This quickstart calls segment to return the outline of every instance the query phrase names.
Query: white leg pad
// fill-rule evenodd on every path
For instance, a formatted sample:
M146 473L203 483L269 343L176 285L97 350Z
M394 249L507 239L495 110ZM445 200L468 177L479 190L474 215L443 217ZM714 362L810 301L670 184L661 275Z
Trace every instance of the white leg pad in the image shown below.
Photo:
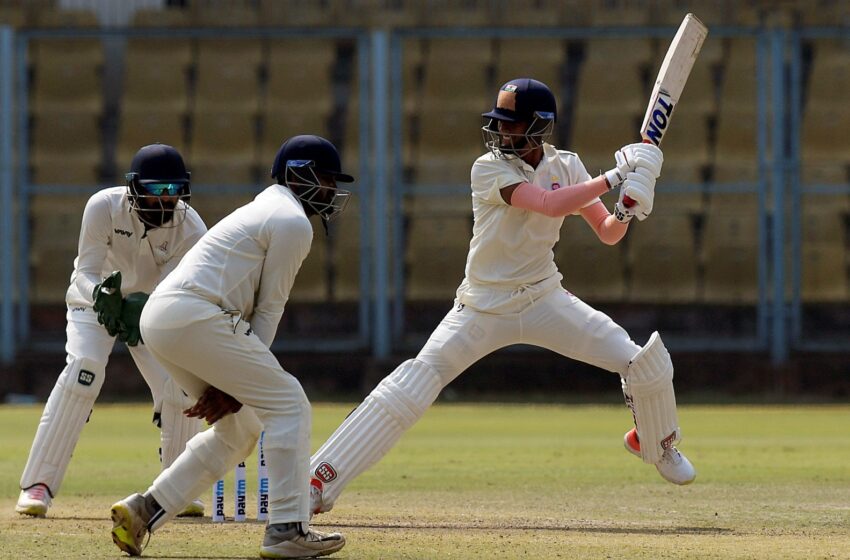
M186 444L186 452L177 457L173 464L156 478L149 490L166 513L152 521L151 530L155 530L185 508L189 503L211 487L214 482L221 478L243 460L253 451L262 430L262 425L253 410L244 406L238 413L227 415L214 424L212 428L199 433Z
M627 405L632 409L640 441L641 455L644 462L654 464L660 460L665 450L673 446L680 438L680 430L677 416L675 396L673 385L673 365L669 354L658 333L654 332L647 343L631 360L627 375L621 380Z
M160 415L161 431L161 455L162 469L168 468L183 451L187 442L202 429L202 423L200 419L186 417L182 412L187 408L191 407L194 403L170 377L164 382Z
M60 375L50 395L42 415L20 483L21 487L25 489L39 483L46 484L53 496L57 495L73 452L81 433L103 384L105 375L105 365L86 358L79 358L69 354L68 363Z
M413 426L438 396L443 387L441 376L435 369L425 362L416 359L406 361L380 383L363 402L351 413L311 459L310 472L324 483L323 501L325 509L329 509L348 483L383 457L393 446L406 430Z

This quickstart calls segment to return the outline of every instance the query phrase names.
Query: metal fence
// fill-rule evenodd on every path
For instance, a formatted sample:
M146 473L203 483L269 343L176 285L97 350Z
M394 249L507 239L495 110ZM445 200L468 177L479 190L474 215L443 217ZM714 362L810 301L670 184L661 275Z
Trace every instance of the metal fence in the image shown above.
M0 258L3 264L0 274L0 357L5 363L13 360L17 349L31 344L29 304L29 203L32 195L70 192L65 185L30 185L27 172L29 159L27 52L33 39L167 37L347 38L356 42L359 158L358 191L360 199L360 292L355 333L337 340L289 337L278 339L275 349L284 351L292 349L332 351L367 350L378 358L421 340L406 318L405 237L405 199L412 197L435 197L468 193L468 185L461 182L423 183L405 175L404 154L410 140L404 115L406 41L425 39L555 39L575 42L591 39L653 38L665 46L675 30L668 28L603 27L589 28L461 28L377 30L317 28L303 31L270 29L122 29L94 31L22 30L0 27ZM756 162L752 179L738 182L659 183L664 192L746 193L757 198L757 213L749 218L757 223L757 299L751 306L755 318L744 336L684 332L672 337L674 348L702 351L767 351L778 365L795 349L846 350L846 332L823 333L816 319L807 321L801 287L803 242L801 208L805 197L850 192L848 183L807 184L801 179L804 46L811 41L849 38L848 29L806 29L791 31L776 28L720 27L711 29L710 40L743 40L751 43L755 59L755 128ZM210 187L205 192L253 191L258 185ZM832 305L846 316L849 301ZM611 151L627 140L612 139ZM444 308L449 308L451 293L446 293ZM721 305L713 313L724 313ZM482 108L491 101L481 100Z

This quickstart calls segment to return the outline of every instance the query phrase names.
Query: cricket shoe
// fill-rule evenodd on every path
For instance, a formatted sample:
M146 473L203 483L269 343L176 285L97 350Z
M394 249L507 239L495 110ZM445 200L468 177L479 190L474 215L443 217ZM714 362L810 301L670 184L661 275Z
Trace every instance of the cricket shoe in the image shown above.
M145 498L140 494L136 493L114 504L111 509L111 517L113 522L112 537L116 545L123 551L132 556L139 556L145 547L143 540L148 531L148 523L151 517L145 505Z
M21 514L40 518L44 518L52 502L51 494L47 486L39 483L29 488L22 490L16 505L15 511Z
M273 523L266 527L264 538L260 551L260 558L277 559L313 558L331 554L341 549L345 544L345 538L340 533L325 533L309 529L306 523L293 523Z
M675 446L672 446L665 450L661 458L655 465L660 475L666 480L674 484L681 485L686 485L692 483L696 477L696 473L694 468L690 462ZM635 427L625 434L624 439L624 446L629 452L638 457L641 457L640 443Z
M195 499L182 510L176 517L201 517L204 515L205 507L204 502L199 499Z

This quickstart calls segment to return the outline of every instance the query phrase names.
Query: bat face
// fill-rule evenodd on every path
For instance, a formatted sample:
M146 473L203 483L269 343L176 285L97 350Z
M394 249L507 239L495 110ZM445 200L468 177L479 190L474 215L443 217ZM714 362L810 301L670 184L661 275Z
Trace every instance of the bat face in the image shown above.
M689 13L684 18L666 54L658 74L640 132L643 142L660 146L686 82L708 32L704 24L695 16ZM634 205L634 201L626 195L622 201L628 209ZM639 215L638 220L644 219Z
M666 91L662 89L658 89L650 103L648 110L648 115L641 134L644 140L659 146L669 123L674 107L674 102L672 96Z
M682 91L708 32L704 24L693 14L687 14L672 41L659 71L640 132L644 142L660 145Z

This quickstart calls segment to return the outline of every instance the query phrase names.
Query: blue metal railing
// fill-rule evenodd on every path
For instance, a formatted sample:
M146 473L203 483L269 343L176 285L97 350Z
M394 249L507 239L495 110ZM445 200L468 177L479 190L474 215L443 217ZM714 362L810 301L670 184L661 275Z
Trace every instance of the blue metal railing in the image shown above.
M776 365L783 363L788 356L786 336L784 265L784 224L785 134L784 117L785 113L784 94L785 87L784 80L785 59L784 54L784 30L774 30L770 35L771 58L771 76L770 85L772 101L772 155L773 159L772 174L774 205L772 234L773 291L771 352L772 362Z
M468 185L421 185L404 183L402 152L406 136L402 117L404 40L411 38L550 38L578 40L595 38L650 37L668 40L675 29L664 27L546 28L435 28L386 30L336 29L283 30L266 28L218 29L131 29L84 31L30 30L14 33L10 28L0 27L0 248L3 264L0 275L0 360L7 362L13 358L16 346L29 340L29 225L26 219L15 220L15 215L28 216L31 194L56 192L57 186L28 184L26 172L29 158L27 49L32 38L182 37L355 38L357 46L359 108L359 178L361 243L358 333L348 342L333 345L341 349L369 348L376 357L387 357L403 333L404 276L403 197L411 193L467 192ZM845 28L791 30L739 27L712 28L710 39L753 39L756 58L756 115L757 179L754 183L682 185L664 184L667 189L679 191L748 192L758 193L758 291L755 333L747 340L692 338L679 340L679 347L696 350L768 350L775 364L785 362L791 348L828 350L846 348L842 342L812 344L802 329L800 201L805 193L832 192L850 193L850 185L804 185L801 180L802 64L801 42L810 39L849 37ZM298 349L330 350L327 340L297 341ZM790 241L792 255L790 273L786 275L784 251ZM17 174L13 171L13 138L17 149ZM790 305L785 293L791 285ZM291 345L283 344L275 349L288 349Z
M15 350L14 317L15 294L14 277L15 250L14 227L15 206L14 201L12 135L13 109L13 46L14 34L12 28L7 26L0 26L0 362L8 363L13 359Z
M809 351L846 351L850 346L847 335L825 338L815 333L803 331L802 271L803 253L802 209L804 197L841 194L850 195L850 184L805 184L802 179L802 156L803 66L803 42L809 40L850 39L850 27L819 27L793 30L787 34L789 50L789 112L788 121L789 151L786 168L791 200L789 219L791 254L790 267L791 297L788 322L789 347ZM825 84L818 87L830 87Z
M358 46L357 61L360 72L357 87L363 110L366 100L372 99L369 66L372 38L366 30L351 28L287 29L269 28L233 28L223 29L201 28L127 28L123 29L42 29L20 30L14 34L9 29L7 37L14 37L14 49L3 50L0 62L3 92L17 82L17 102L13 112L3 113L3 127L16 121L15 132L2 130L3 142L10 142L16 137L17 155L17 190L13 194L19 215L28 217L30 197L35 194L73 193L90 194L93 189L64 185L31 185L28 179L29 151L29 89L27 63L27 52L32 40L134 38L187 38L191 39L254 38L281 39L302 38L353 39ZM360 235L361 239L360 298L358 309L358 332L351 336L332 339L277 339L273 350L328 351L347 351L368 347L374 325L371 319L375 314L370 311L370 279L375 275L368 265L375 262L369 235L373 212L370 208L369 164L374 143L368 121L370 112L367 108L361 115L359 126L360 173L358 178L364 201L361 207ZM0 360L7 364L13 357L16 347L30 340L29 250L30 246L29 221L21 218L17 223L17 252L15 252L15 237L3 230L0 246L3 255L8 252L15 266L3 266L0 276L2 299L0 306ZM203 185L207 192L227 193L255 191L257 185ZM4 226L11 223L5 216L11 216L15 205L9 204L0 213ZM11 180L1 183L11 194L15 189ZM18 304L16 318L13 296L16 292ZM12 69L16 69L16 80L11 79ZM4 280L10 275L14 275L11 280ZM5 37L7 28L2 28Z

